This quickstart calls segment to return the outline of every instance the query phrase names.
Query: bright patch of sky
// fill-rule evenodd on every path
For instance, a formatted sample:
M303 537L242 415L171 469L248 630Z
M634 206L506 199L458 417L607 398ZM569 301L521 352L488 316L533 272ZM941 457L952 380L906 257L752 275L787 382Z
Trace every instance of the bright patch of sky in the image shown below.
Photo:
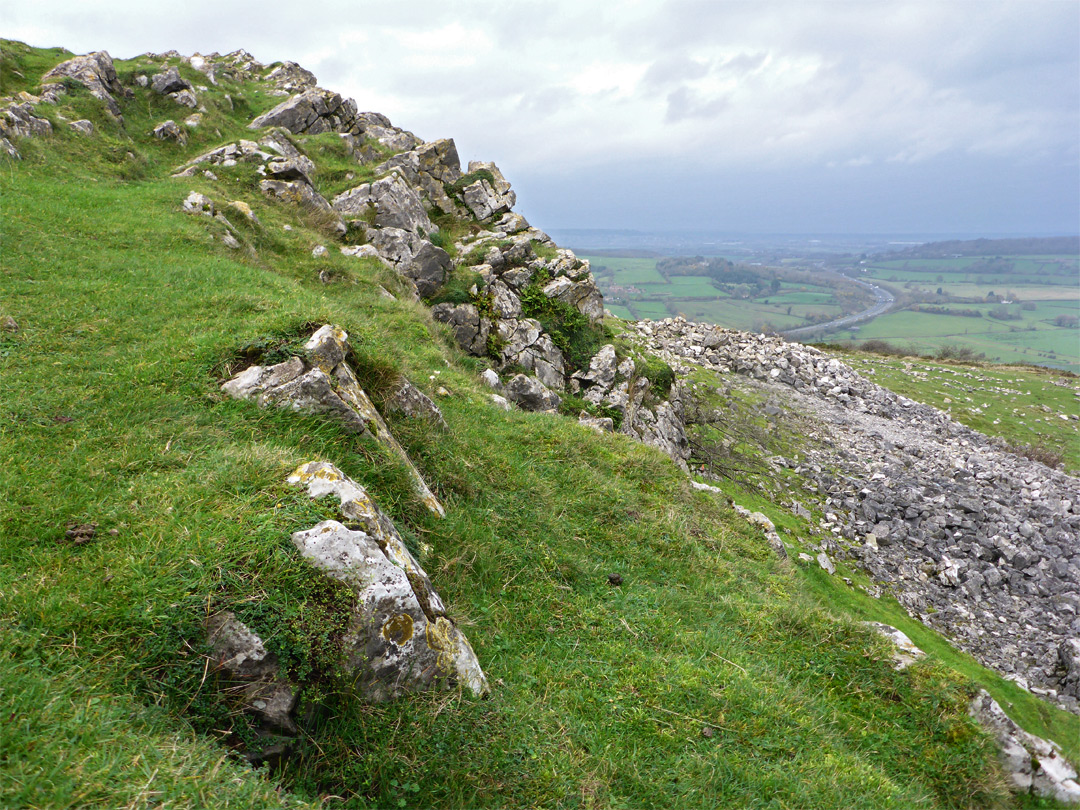
M560 0L374 3L317 0L276 13L254 2L196 0L177 7L124 0L93 6L68 0L4 1L5 36L79 51L107 49L116 57L173 49L186 53L246 49L262 61L294 60L316 73L321 83L427 139L454 136L463 159L495 160L518 189L519 209L543 227L648 227L660 221L703 227L783 231L814 230L823 219L847 231L1077 232L1080 228L1080 3L1070 0L888 2L668 0L607 3Z

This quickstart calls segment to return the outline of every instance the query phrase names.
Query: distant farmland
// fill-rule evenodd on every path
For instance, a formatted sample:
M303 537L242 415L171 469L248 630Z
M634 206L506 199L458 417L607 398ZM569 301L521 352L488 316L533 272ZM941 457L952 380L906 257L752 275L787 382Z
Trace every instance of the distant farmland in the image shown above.
M973 256L937 258L894 258L862 264L854 260L840 269L852 276L885 285L897 295L896 310L856 327L822 335L817 340L856 346L867 340L881 340L916 354L935 354L945 347L966 348L992 362L1035 364L1080 372L1080 263L1075 255ZM808 276L794 281L785 276L769 285L734 286L704 275L672 275L659 272L655 258L621 258L588 255L608 309L619 318L656 319L680 315L692 320L752 331L780 331L836 318L860 308L851 298L838 297L836 287ZM761 268L763 277L772 269Z

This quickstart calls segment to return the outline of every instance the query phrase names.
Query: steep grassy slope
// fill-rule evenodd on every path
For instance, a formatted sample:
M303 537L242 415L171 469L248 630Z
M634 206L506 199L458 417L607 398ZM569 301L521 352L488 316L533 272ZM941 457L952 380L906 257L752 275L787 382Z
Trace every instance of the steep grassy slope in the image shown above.
M991 744L966 715L973 682L934 658L901 674L891 668L887 646L856 623L827 590L773 557L764 541L711 495L696 492L669 459L622 436L598 435L560 417L497 410L477 382L478 361L464 357L422 306L380 296L379 285L399 290L390 270L339 255L328 236L296 210L263 200L242 166L211 181L168 177L184 158L243 134L248 119L275 101L250 84L205 92L208 113L186 149L150 138L152 124L182 112L135 86L123 130L74 92L70 109L41 107L39 114L94 117L99 133L77 137L56 118L53 138L19 143L24 160L2 162L2 311L21 327L0 337L0 631L1 805L14 807L225 806L456 807L957 807L1009 805ZM288 535L330 514L284 483L297 463L329 459L366 487L396 522L472 642L494 688L490 698L435 692L380 706L358 704L342 689L337 667L340 595L296 555ZM398 461L329 422L226 400L218 386L238 357L257 349L272 358L296 349L315 324L330 321L350 332L360 378L377 399L398 372L432 393L438 384L448 431L398 417L390 425L448 509L441 521L421 507ZM224 752L251 732L208 666L202 623L211 611L229 607L260 634L304 688L305 731L295 756L273 774L254 774ZM190 189L248 201L263 223L241 233L249 250L229 251L208 221L179 211ZM4 43L6 65L29 77L46 55ZM64 533L69 525L98 524L91 542L74 546ZM310 256L317 243L332 247L323 260ZM119 63L120 76L134 76L137 65Z

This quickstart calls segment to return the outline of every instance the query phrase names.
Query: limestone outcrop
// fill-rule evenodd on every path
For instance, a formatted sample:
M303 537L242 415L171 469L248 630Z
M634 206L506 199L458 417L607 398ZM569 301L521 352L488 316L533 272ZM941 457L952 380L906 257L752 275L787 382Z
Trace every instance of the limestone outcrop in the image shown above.
M384 420L360 385L347 360L350 350L347 333L330 325L324 325L314 333L305 346L305 357L293 357L286 361L269 367L252 365L222 385L222 390L236 399L255 400L260 407L272 406L326 415L341 422L351 431L372 437L397 457L409 472L417 495L429 510L441 517L446 512L404 450L394 438Z
M121 111L116 99L127 97L128 91L121 85L110 56L105 50L75 57L60 64L48 71L42 78L42 100L53 104L66 92L64 86L65 80L71 80L83 85L94 97L103 102L110 113L122 120Z
M376 506L366 491L330 463L312 462L300 466L288 481L305 488L313 499L332 495L339 499L341 511L355 529L330 519L291 536L295 547L318 568L355 588L356 600L345 639L349 669L360 696L379 703L410 692L459 685L480 696L489 690L487 680L467 639L449 618L445 607L428 576L405 545L391 520Z
M1065 805L1080 805L1080 785L1077 781L1077 771L1062 755L1056 744L1026 732L1007 716L998 703L985 690L981 690L971 704L970 714L996 738L1001 751L1001 761L1015 791L1055 801Z

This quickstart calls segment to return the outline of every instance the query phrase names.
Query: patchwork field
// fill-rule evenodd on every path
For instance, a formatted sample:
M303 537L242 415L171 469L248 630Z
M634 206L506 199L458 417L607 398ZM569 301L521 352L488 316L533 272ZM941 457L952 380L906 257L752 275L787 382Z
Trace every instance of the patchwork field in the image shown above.
M583 256L590 261L599 286L604 293L607 309L618 317L629 319L658 319L680 315L694 321L708 322L749 331L769 331L796 327L844 315L844 308L838 305L831 287L814 284L781 282L779 288L750 298L734 298L706 276L676 275L665 277L657 268L657 259Z
M845 345L856 345L866 340L883 340L910 349L912 353L933 354L945 347L965 347L993 362L1029 363L1080 372L1080 273L1077 256L986 256L937 259L886 260L866 267L863 276L880 281L893 288L903 309L889 313L852 331L844 330L822 339ZM979 312L979 317L927 312L927 307L956 311ZM919 311L912 311L913 305L921 303Z

